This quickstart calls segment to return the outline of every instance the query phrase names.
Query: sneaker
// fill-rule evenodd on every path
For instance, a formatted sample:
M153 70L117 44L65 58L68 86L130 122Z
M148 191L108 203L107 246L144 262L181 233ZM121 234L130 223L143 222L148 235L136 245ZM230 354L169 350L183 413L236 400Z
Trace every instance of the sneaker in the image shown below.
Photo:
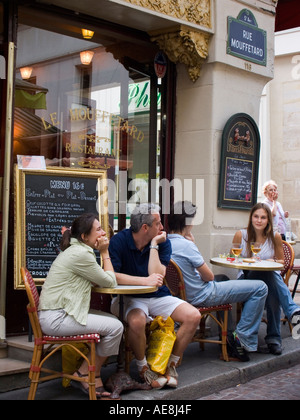
M295 326L299 324L300 324L300 311L298 311L294 313L291 320L292 325Z
M250 361L250 359L247 353L241 344L236 333L235 333L228 335L227 341L229 349L230 355L237 358L238 359L242 362L246 362Z
M280 344L270 343L269 345L268 343L268 348L270 353L274 355L278 355L277 356L282 354L282 348Z
M161 389L167 384L168 380L163 376L152 371L149 367L150 366L145 365L140 372L140 375L143 380L153 388L157 389Z
M172 362L167 368L165 375L166 378L168 382L167 383L168 386L172 388L177 388L178 384L178 374L176 370L176 366L174 362Z

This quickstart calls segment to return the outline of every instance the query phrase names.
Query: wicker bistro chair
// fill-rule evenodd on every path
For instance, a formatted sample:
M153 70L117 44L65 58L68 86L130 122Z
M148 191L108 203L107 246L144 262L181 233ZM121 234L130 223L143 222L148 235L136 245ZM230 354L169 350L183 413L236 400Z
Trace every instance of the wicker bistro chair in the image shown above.
M34 350L29 375L31 382L28 398L28 400L34 400L36 395L37 387L39 383L59 378L66 378L80 382L86 382L89 386L89 396L90 400L96 400L95 377L95 358L96 354L95 345L100 342L100 338L99 334L91 334L74 336L58 337L47 336L43 334L40 325L38 315L39 296L33 278L27 269L22 267L21 270L21 275L27 294L29 302L27 309L34 336ZM43 367L44 363L53 355L65 346L71 348L81 357L85 359L88 363L88 368L89 372L87 378L74 376L66 373L50 370ZM90 361L87 356L73 345L77 343L85 343L90 349ZM41 372L47 373L46 376L41 377ZM43 348L48 345L47 349Z
M284 270L280 272L283 279L283 280L287 286L288 288L289 286L289 280L292 274L293 270L295 255L293 247L287 242L283 240L284 260ZM282 320L284 324L287 322L289 323L290 332L292 332L293 328L292 324L290 323L286 317ZM292 294L293 299L294 298L294 294Z
M201 318L199 330L193 338L191 342L199 342L202 350L204 350L205 343L210 343L222 345L222 354L223 360L228 362L229 360L227 349L227 339L228 317L229 310L233 310L231 304L225 304L223 305L208 307L197 307L197 308L201 314ZM172 295L186 301L186 294L184 280L179 266L172 260L171 261L167 268L165 279L165 283L169 289ZM205 323L209 316L221 329L221 340L214 340L205 338ZM213 314L223 312L224 312L224 320L222 320Z
M298 287L300 279L300 265L296 264L294 264L292 269L292 273L290 274L295 274L297 276L293 290L290 289L290 290L292 293L292 298L294 299L295 296L298 291Z
M286 241L282 241L283 245L284 257L284 269L281 273L281 275L286 285L289 286L289 280L292 274L293 270L295 255L293 247L287 242Z

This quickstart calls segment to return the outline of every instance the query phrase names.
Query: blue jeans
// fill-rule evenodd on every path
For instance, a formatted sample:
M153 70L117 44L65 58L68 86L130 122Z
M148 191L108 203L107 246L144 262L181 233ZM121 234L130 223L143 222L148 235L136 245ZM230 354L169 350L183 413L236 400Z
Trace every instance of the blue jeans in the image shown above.
M279 272L268 272L248 271L247 280L257 278L263 280L268 287L269 293L266 301L267 319L267 335L265 338L266 344L281 344L282 341L281 336L281 307L288 320L292 320L294 313L300 311L300 307L293 301L290 291L284 282Z
M236 328L236 332L242 345L247 351L252 352L257 351L258 341L258 333L264 309L265 303L268 293L268 287L261 281L246 280L242 281L238 280L228 280L230 281L218 282L214 281L214 286L213 293L204 301L198 300L200 301L193 300L193 305L198 306L212 306L230 303L244 303L241 319Z

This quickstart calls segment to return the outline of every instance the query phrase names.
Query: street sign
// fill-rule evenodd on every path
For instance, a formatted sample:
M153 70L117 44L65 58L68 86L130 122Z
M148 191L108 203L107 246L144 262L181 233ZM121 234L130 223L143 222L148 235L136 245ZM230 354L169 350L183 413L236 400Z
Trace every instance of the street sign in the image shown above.
M267 65L267 32L261 29L259 29L255 18L251 11L244 9L240 13L237 19L228 16L228 31L227 54L229 54L254 63L265 66Z

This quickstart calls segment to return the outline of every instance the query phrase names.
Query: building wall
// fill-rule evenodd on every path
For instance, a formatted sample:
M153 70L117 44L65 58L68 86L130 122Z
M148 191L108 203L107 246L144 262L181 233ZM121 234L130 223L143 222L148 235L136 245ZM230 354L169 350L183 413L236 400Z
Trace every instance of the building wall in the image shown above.
M275 39L276 51L274 80L269 83L267 87L266 95L270 112L269 119L270 129L270 137L265 140L270 142L271 164L271 177L278 183L279 191L279 200L283 206L284 210L289 211L292 222L292 229L300 239L300 169L299 165L300 155L300 27L292 30L277 33Z
M241 112L249 114L259 124L260 102L264 86L273 78L274 36L274 15L270 13L275 11L274 1L245 1L219 0L215 5L214 15L215 19L215 32L211 39L208 58L203 65L200 78L193 84L190 80L183 65L178 67L176 138L175 178L194 180L193 202L198 200L196 188L196 179L204 179L204 219L202 224L195 227L195 235L197 243L207 262L212 255L229 251L235 231L245 226L248 220L249 212L219 209L217 203L220 163L220 156L222 133L226 123L231 116ZM251 63L241 59L226 54L227 34L227 16L237 17L240 11L245 8L251 10L257 21L258 27L267 31L268 62L266 67ZM267 12L267 4L271 12Z

